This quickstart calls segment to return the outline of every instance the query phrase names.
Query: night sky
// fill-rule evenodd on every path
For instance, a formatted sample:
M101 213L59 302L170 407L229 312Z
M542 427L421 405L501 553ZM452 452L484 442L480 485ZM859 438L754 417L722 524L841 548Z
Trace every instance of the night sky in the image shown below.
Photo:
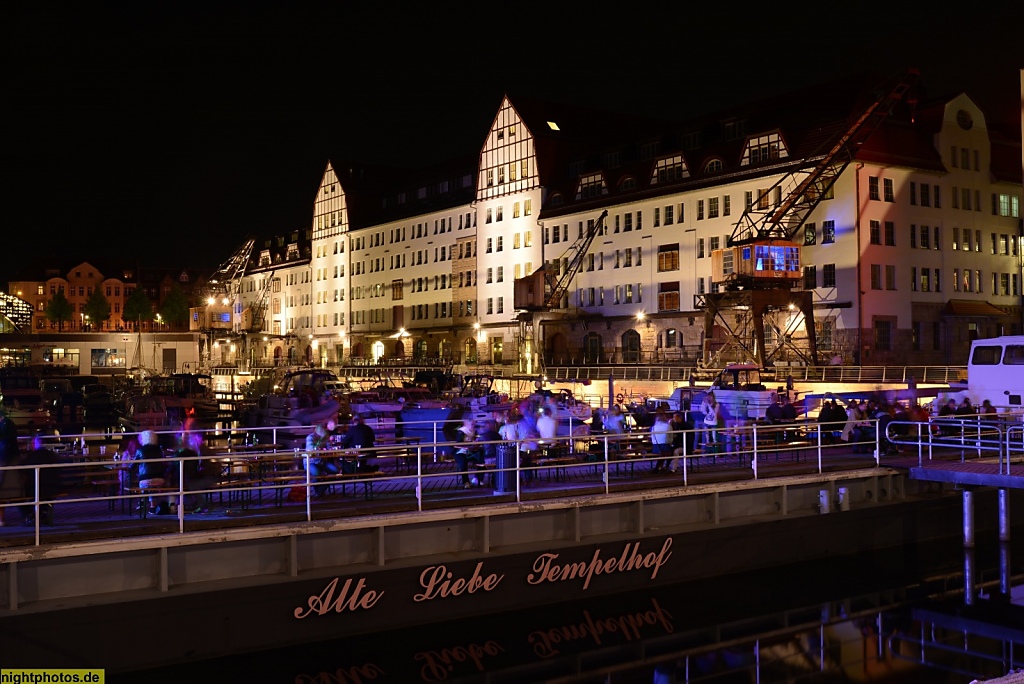
M460 11L453 5L421 2L419 10L395 3L352 12L350 3L98 3L38 3L7 3L0 12L3 94L0 286L52 258L125 260L141 266L215 268L250 234L282 233L309 225L316 186L331 152L373 163L419 165L478 150L504 92L679 119L839 75L919 66L926 95L968 90L987 109L1013 122L1024 55L1020 33L1022 9L1001 21L991 14L965 19L951 9L915 4L911 11L877 6L870 21L837 16L834 5L788 5L787 16L745 18L731 6L725 15L678 2L679 9L632 16L601 14L599 8L482 4L490 13Z

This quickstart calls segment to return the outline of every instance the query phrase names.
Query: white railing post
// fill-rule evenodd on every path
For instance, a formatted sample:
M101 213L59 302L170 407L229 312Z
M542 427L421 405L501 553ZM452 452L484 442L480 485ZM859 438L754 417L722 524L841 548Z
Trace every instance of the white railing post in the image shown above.
M33 474L35 484L35 488L33 505L34 515L34 523L35 545L37 546L41 544L40 520L41 516L40 493L40 466L36 465ZM0 518L4 511L0 510Z
M184 533L184 516L185 512L184 499L184 458L178 456L178 468L179 472L178 477L179 480L177 497L178 501L176 507L179 526L179 533Z
M688 485L688 469L687 471L688 463L688 458L687 441L686 436L684 432L684 437L682 441L683 445L683 456L682 460L683 464L683 476L684 486Z
M516 484L516 501L521 503L521 445L517 440L516 445L516 460L515 464Z
M311 501L313 493L311 486L311 473L310 468L311 455L307 452L303 452L303 460L305 484L305 504L307 521L311 521Z
M610 468L609 439L607 433L604 437L604 466L603 479L605 487L605 493L607 494L610 489Z
M422 445L417 445L416 449L417 453L416 462L416 481L415 494L417 501L417 511L422 512Z

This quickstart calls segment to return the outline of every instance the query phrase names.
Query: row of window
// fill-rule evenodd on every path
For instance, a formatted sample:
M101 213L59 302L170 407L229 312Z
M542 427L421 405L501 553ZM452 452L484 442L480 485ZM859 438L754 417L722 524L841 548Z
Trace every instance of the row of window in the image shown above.
M612 304L621 304L642 303L642 283L629 283L622 285L615 285L608 288L611 293ZM587 307L604 306L605 302L605 287L578 288L577 295L577 306Z
M495 184L495 180L499 185L507 182L513 182L519 180L517 173L521 173L522 180L529 178L529 160L526 157L518 162L513 161L508 163L485 169L484 173L486 186L492 188Z

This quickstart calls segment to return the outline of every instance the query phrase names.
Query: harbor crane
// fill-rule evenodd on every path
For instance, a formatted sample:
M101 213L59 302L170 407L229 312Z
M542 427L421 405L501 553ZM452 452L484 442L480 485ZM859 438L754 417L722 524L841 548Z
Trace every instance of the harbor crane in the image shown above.
M717 291L695 296L695 307L705 311L704 365L714 365L711 334L717 318L746 358L764 366L769 359L765 336L766 318L777 312L799 309L805 326L807 343L806 360L813 364L817 357L813 294L810 290L794 290L802 280L801 246L796 240L812 211L824 200L831 197L834 184L872 134L902 101L914 102L910 94L918 78L917 70L910 69L879 87L866 108L858 114L838 136L833 137L811 167L792 170L758 195L743 212L724 248L712 251L712 279ZM753 349L747 341L747 336L736 332L733 326L741 322L753 328ZM779 352L794 330L778 328L780 343L772 352ZM730 310L743 315L727 317L725 312ZM798 327L793 318L787 327Z

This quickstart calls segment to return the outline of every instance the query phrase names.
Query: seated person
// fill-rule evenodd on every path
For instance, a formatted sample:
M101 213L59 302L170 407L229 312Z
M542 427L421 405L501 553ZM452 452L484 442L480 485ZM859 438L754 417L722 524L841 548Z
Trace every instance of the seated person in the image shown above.
M325 423L318 424L312 433L306 436L306 449L308 456L310 478L313 479L319 476L337 474L339 470L337 459L316 454L321 450L328 449L331 445L331 441L336 429L336 423L335 419L330 419ZM329 487L325 485L317 485L312 488L316 494L320 496L324 495Z
M135 480L139 488L144 489L167 487L168 468L163 451L159 444L159 434L147 430L139 434L140 447L135 464ZM157 501L150 497L149 501L140 502L140 507L147 506L157 514L170 514L170 500Z
M374 448L375 434L372 428L364 423L362 415L355 415L340 445L342 449L372 450ZM376 466L372 468L366 465L366 460L372 451L365 454L361 453L357 457L356 470L375 470Z

